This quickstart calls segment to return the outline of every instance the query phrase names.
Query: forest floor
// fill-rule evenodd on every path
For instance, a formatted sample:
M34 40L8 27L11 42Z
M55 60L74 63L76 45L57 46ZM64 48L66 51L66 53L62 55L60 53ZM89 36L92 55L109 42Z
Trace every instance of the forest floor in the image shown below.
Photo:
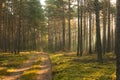
M88 55L84 55L81 57L77 57L75 52L71 53L73 52L67 53L63 53L59 52L61 53L51 53L50 56L52 64L53 80L116 80L115 77L116 79L115 73L116 73L115 69L116 71L115 62L115 55L112 53L106 53L104 56L104 62L102 63L98 63L96 59L97 57L97 55L95 54L90 54L92 55L86 54Z
M11 54L7 53L3 54L1 52L0 57L0 80L52 80L52 77L51 66L49 57L47 53L37 52L24 52L18 55Z
M83 57L78 56L77 57L75 52L70 52L65 53L61 52L57 53L49 53L49 56L47 53L39 52L21 52L21 54L17 55L12 54L8 53L1 53L0 56L0 80L115 80L115 74L116 70L115 63L115 55L112 53L106 53L104 56L104 62L102 63L98 63L96 60L97 55L96 54L86 55L81 56ZM49 57L50 55L50 59Z

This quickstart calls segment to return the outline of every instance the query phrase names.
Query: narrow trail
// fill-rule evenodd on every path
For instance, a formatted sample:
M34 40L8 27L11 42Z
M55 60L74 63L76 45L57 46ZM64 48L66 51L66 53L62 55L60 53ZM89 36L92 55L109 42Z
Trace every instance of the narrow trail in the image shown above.
M31 56L29 60L28 60L23 64L22 64L20 68L16 69L14 69L14 72L8 76L1 80L21 80L19 79L20 77L23 73L25 71L31 68L32 64L35 62L36 58L39 58L41 56L37 53L35 54L31 54Z
M31 68L33 63L36 62L34 61L40 57L43 58L41 60L40 67L40 71L38 72L38 76L36 80L52 80L52 73L50 60L48 55L49 54L45 53L38 52L34 54L31 54L31 58L18 69L15 69L13 73L1 80L20 80L20 78L24 71L25 71Z
M42 53L41 56L42 57L42 61L40 65L41 69L39 73L39 75L37 79L38 80L52 80L52 71L50 59L47 53Z

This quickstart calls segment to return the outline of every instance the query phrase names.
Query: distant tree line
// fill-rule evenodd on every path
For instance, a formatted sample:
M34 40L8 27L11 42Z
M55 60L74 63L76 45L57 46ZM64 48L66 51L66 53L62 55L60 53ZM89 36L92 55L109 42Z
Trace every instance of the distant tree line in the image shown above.
M114 51L114 47L115 45L114 43L115 39L114 34L115 36L115 5L110 2L110 0L103 0L99 1L93 0L46 0L46 5L44 6L43 7L39 0L1 0L0 3L0 50L5 52L10 51L15 53L19 53L20 51L31 50L35 50L39 49L42 50L46 50L54 52L61 51L75 51L77 52L77 56L83 56L81 55L88 53L86 54L98 53L98 61L102 63L102 57L106 52L110 52Z
M109 1L111 0L100 0L102 1L94 0L46 0L46 6L45 10L47 18L47 22L48 22L47 26L48 30L48 48L49 50L54 52L59 51L76 51L78 56L82 56L82 55L87 53L90 54L97 52L99 56L98 57L102 62L102 55L106 53L106 52L110 52L114 51L114 45L115 37L114 39L115 31L115 4L113 4Z

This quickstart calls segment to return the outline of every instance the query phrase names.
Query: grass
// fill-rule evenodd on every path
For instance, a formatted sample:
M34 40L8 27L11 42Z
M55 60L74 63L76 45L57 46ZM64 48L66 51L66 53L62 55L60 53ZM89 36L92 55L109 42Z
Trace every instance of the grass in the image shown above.
M115 55L111 54L111 53L104 55L104 63L100 64L101 63L97 63L96 59L96 55L95 54L89 55L85 55L82 57L78 57L74 54L76 53L57 53L55 54L50 54L50 57L52 62L53 80L115 80ZM30 53L24 53L24 52L19 55L15 55L7 53L0 54L0 79L2 79L6 76L8 76L13 73L15 69L19 69L23 64L30 59L32 54ZM39 69L40 71L40 65L41 59L40 57L36 59L35 60L31 67L23 72L23 73L20 78L20 80L36 80L36 79L38 75Z
M24 72L20 78L20 80L36 80L37 76L38 76L37 72L40 71L38 69L34 69L32 68Z
M29 59L28 58L27 54L23 54L15 55L11 53L12 54L8 53L1 53L0 56L0 78L4 78L3 77L11 74L13 70L14 72L14 69L19 68L21 64L23 64L25 60Z
M100 64L101 63L97 63L96 59L96 55L95 54L81 57L77 57L73 52L73 54L67 53L67 55L63 53L58 53L54 54L50 54L52 62L53 72L53 80L115 80L115 56L112 54L111 53L104 56L104 63Z
M40 66L41 58L37 58L39 59L36 59L34 63L33 63L31 68L25 71L24 72L21 77L20 80L36 80L38 78L36 77L40 75L38 73L40 69Z
M23 65L23 64L27 64L25 63L29 61L29 60L35 52L21 52L21 54L15 55L11 53L1 53L0 56L0 79L6 78L5 77L10 75L14 73L16 69L20 69ZM39 58L36 58L31 67L29 67L31 68L23 72L22 77L21 75L20 80L35 80L35 79L37 75L36 71L37 73L40 69L39 65L40 65L41 60L40 56Z

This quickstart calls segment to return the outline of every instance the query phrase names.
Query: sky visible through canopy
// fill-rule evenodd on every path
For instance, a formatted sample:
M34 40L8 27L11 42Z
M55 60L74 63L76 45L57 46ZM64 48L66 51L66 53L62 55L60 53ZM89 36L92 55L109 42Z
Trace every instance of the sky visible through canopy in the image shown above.
M44 5L45 5L45 0L40 0L41 4ZM116 2L116 0L111 0L111 2L115 4Z
M41 4L44 5L45 5L45 0L40 0Z
M116 0L111 0L112 3L116 3Z

